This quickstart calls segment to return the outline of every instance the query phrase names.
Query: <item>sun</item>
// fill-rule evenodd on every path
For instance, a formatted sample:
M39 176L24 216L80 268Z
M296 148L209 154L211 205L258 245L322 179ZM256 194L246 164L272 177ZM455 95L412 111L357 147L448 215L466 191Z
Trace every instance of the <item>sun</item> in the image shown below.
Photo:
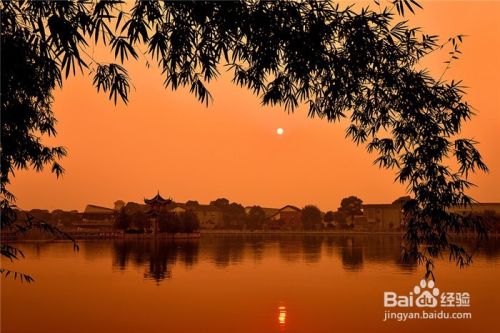
M276 133L279 135L283 135L284 133L284 132L283 128L279 127L281 128L277 128Z

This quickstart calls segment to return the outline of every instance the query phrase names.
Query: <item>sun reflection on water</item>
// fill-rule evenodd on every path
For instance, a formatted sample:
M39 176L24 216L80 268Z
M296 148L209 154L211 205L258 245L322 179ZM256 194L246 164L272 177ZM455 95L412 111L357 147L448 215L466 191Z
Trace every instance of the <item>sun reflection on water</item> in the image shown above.
M283 330L285 329L286 321L286 317L287 313L286 308L285 306L279 306L279 308L278 321L281 329Z

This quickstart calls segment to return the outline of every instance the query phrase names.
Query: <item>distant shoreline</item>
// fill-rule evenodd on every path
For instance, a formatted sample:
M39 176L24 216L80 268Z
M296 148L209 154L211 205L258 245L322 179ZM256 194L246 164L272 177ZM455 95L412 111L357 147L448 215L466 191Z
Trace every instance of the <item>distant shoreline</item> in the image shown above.
M325 235L360 234L366 234L389 235L401 235L404 233L401 231L374 231L352 230L319 230L315 231L309 230L256 230L252 231L248 230L223 230L220 229L216 230L204 230L200 231L200 235L220 235L227 234L236 235L240 234L245 235L279 235L286 234L299 235L304 234L321 235Z
M246 230L217 230L204 230L200 231L201 236L206 235L380 235L403 236L405 231L389 231L349 230L321 230L317 231L285 230L265 230L267 231L259 230L252 231ZM451 236L469 237L476 236L472 233L465 234L451 234ZM500 237L500 233L490 233L488 237Z
M246 230L222 230L202 230L198 232L190 234L181 233L177 234L162 234L155 236L152 234L135 234L99 233L71 233L71 235L76 241L87 240L151 240L155 239L160 240L184 240L188 239L195 240L205 236L284 236L291 235L338 236L351 236L355 235L376 236L403 236L404 231L378 231L356 230L332 230L312 231L290 230L256 230L252 231ZM3 238L1 242L63 242L68 240L51 238L36 238L26 237L28 238L8 239ZM468 238L476 235L470 234L450 235L453 237ZM500 238L500 233L491 233L488 238Z

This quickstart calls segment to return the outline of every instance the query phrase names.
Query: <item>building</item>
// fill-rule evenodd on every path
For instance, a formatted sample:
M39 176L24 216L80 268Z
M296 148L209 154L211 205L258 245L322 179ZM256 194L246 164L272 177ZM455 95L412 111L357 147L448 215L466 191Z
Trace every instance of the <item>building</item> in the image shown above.
M150 209L148 205L136 203L134 202L129 202L124 205L123 209L126 214L131 216L132 215L138 212L145 213L147 213L149 210Z
M156 195L150 199L144 198L144 203L147 205L148 209L146 213L149 217L153 233L159 232L158 216L161 210L166 208L167 206L172 204L174 202L170 199L165 199L160 195L159 190Z
M355 227L359 228L363 228L389 230L398 228L404 224L404 219L403 206L404 202L410 199L409 197L403 197L390 204L367 204L363 205L363 215L355 218ZM475 203L467 207L459 206L450 208L449 212L460 214L469 214L482 215L487 214L500 215L500 203Z
M398 198L390 204L366 204L362 205L363 215L355 217L354 222L355 228L360 228L388 230L392 230L400 228L404 223L403 205L412 198L408 196L404 196Z
M157 213L164 207L168 205L173 203L173 201L169 198L170 199L165 199L160 195L159 190L156 195L150 199L148 199L144 198L144 203L149 207L151 212L153 212Z
M115 221L115 210L110 208L90 204L86 206L82 215L82 220L76 223L72 224L78 228L85 229L112 229Z
M299 229L301 226L301 209L290 205L286 205L273 214L269 217L268 228L271 229L281 229L288 230Z
M177 214L182 214L188 211L193 212L198 218L201 229L212 229L223 226L223 212L218 208L214 206L210 205L180 203L172 202L166 205L165 204L165 209L170 212Z
M195 213L199 221L201 229L212 229L223 226L223 212L219 208L209 205L197 205L189 208Z
M450 212L462 214L471 214L482 215L486 213L494 214L496 215L500 215L500 203L475 203L470 206L466 207L460 206L462 207L454 207L450 209Z
M273 208L261 207L265 214L265 218L268 219L279 211L279 209L277 208ZM253 206L248 206L246 207L245 208L245 213L248 215L252 207L255 207Z
M398 228L404 223L404 216L401 205L392 203L394 204L365 204L362 206L363 212L362 216L355 218L354 223L355 228L363 228L388 230Z

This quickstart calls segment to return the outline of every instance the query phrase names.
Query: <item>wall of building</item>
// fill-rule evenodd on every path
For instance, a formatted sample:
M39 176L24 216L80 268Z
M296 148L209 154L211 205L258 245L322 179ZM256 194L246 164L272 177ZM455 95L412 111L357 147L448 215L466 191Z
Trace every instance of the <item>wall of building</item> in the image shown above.
M223 216L222 212L213 210L197 210L195 209L193 210L196 215L197 216L200 223L200 228L203 229L214 229L214 228L222 226L223 222Z
M469 207L455 207L450 209L451 212L458 213L466 213L483 214L486 212L495 212L495 214L500 214L500 203L476 203L478 204L473 204Z
M403 221L403 214L400 207L396 205L365 205L363 208L363 216L366 217L366 225L372 228L376 229L389 230L394 229L400 227Z

